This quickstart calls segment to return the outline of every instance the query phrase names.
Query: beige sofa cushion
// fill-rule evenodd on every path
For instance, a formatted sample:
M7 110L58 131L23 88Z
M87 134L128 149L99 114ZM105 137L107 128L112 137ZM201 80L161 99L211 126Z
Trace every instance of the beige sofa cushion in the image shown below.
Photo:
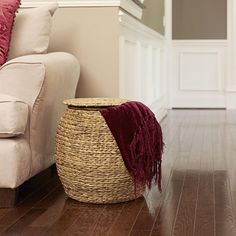
M25 55L46 53L48 49L51 28L52 22L52 17L58 6L57 2L40 7L31 9L26 9L22 10L16 15L15 24L14 24L8 57L10 59Z
M26 128L28 117L28 105L22 101L14 97L8 96L9 95L0 94L0 138L4 138L13 137L23 134L24 134Z

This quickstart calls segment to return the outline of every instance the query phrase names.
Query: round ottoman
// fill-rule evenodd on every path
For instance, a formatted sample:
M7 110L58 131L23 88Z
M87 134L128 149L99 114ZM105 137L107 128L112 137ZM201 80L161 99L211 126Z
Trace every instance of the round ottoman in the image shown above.
M144 187L135 188L133 181L125 167L118 147L104 119L99 111L103 107L119 105L127 101L123 99L99 98L92 98L90 99L71 99L64 101L68 107L59 124L56 137L56 148L55 152L56 164L59 176L65 191L68 196L74 199L82 202L97 203L117 203L135 199L141 196L144 191Z

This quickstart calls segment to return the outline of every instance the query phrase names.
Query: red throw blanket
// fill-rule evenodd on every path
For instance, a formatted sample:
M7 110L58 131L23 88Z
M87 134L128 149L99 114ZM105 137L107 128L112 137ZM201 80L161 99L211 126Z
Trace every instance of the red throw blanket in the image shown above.
M161 127L160 126L151 110L143 104L139 102L128 102L121 105L102 109L100 111L116 141L122 155L124 163L128 171L134 180L135 186L140 185L142 186L146 184L150 189L153 177L158 184L159 189L161 192L161 165L163 149L163 143Z

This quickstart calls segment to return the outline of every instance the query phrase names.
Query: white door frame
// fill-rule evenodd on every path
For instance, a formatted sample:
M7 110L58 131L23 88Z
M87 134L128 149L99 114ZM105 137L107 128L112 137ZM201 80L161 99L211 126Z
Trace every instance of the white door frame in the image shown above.
M224 84L223 91L225 95L225 107L229 109L236 109L236 4L235 0L227 0L227 40L225 40L227 49L226 50L227 54L226 59L226 74L224 78ZM172 96L171 91L171 82L173 70L173 64L171 60L172 55L173 51L172 28L172 0L165 0L165 36L169 53L168 60L169 73L168 78L169 83L170 97ZM171 106L171 99L170 101L170 108Z

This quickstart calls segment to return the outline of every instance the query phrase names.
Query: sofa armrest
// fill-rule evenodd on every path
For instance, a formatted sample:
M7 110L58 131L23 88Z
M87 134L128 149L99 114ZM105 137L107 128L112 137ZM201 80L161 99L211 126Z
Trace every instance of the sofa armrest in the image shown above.
M53 163L54 145L54 140L56 129L59 119L64 111L65 107L62 103L64 99L74 97L79 76L80 70L79 64L76 58L68 53L57 52L47 54L23 56L9 61L0 68L0 93L7 94L18 98L29 104L30 110L29 134L27 138L30 143L32 158L31 177L49 166Z
M70 54L62 52L55 52L55 53L32 55L29 55L16 58L5 63L0 69L0 93L4 94L8 94L12 96L17 97L29 104L30 108L32 108L39 94L45 80L46 79L48 83L52 82L54 87L53 91L57 93L56 87L60 86L61 82L65 83L67 82L72 84L77 83L80 71L79 64L76 58ZM55 85L55 80L57 82Z

